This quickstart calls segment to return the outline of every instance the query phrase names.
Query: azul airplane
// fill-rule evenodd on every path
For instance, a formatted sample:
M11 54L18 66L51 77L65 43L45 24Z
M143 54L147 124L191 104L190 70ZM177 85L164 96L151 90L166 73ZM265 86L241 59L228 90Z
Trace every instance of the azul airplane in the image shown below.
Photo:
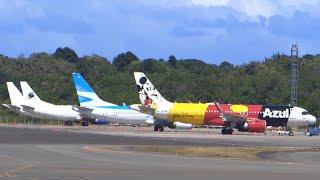
M25 115L38 118L49 119L60 120L65 122L65 125L72 125L73 122L80 122L84 126L88 126L88 120L85 115L80 113L80 112L75 110L75 106L69 105L57 105L42 101L32 89L26 81L20 82L20 83L23 94L22 95L12 82L7 82L8 90L11 102L11 105L3 104L10 109Z
M192 125L214 125L223 126L222 134L232 134L234 128L240 131L257 132L265 132L266 126L272 126L276 127L281 126L287 127L293 124L298 125L306 125L315 124L316 120L315 116L311 115L308 111L300 107L267 105L256 105L234 104L204 103L173 103L168 101L164 98L161 95L145 75L144 73L139 72L135 72L134 75L139 95L140 100L143 106L136 106L132 108L142 109L152 111L155 119L156 119L154 129L156 131L163 131L163 126L168 126L169 128L188 127L192 128Z
M99 119L105 119L110 122L130 124L153 124L154 120L152 116L147 114L142 113L138 111L130 109L130 107L126 105L121 106L104 101L99 98L94 91L90 86L79 73L72 73L73 78L77 93L80 104L79 110L86 112L89 117Z

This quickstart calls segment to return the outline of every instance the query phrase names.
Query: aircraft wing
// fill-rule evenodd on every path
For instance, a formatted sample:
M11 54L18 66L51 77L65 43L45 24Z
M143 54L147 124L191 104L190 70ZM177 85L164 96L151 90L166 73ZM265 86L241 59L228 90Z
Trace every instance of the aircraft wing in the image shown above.
M215 102L215 106L216 105L218 110L220 114L220 116L223 120L224 121L229 122L231 127L233 128L234 127L238 125L243 125L248 119L248 118L243 116L229 113L223 112L219 104Z
M223 120L226 121L238 123L240 122L244 122L248 119L247 118L239 115L240 116L236 115L227 113L223 113L222 116Z
M32 113L34 112L35 108L30 106L25 105L21 105L21 107L22 107L24 111Z

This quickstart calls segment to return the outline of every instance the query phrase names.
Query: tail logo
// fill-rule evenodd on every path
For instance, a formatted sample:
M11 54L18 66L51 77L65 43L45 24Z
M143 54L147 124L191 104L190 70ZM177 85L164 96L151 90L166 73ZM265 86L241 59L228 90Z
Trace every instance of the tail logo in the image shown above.
M92 101L93 99L79 95L78 96L80 103L83 103Z
M146 96L157 96L156 92L155 91L155 87L151 84L148 82L147 83L147 78L145 77L141 77L139 80L140 85L137 85L137 86L139 93L140 93Z
M146 96L146 100L145 98L144 103L145 106L150 107L152 105L153 101L153 100L148 97L150 96Z
M28 94L28 99L33 99L34 98L34 94L35 93L31 92L29 93Z
M139 80L139 84L137 86L138 91L140 95L140 98L144 98L142 100L144 105L147 107L155 108L155 109L157 108L157 104L154 102L155 98L157 99L158 97L157 92L154 86L149 82L147 78L143 76Z

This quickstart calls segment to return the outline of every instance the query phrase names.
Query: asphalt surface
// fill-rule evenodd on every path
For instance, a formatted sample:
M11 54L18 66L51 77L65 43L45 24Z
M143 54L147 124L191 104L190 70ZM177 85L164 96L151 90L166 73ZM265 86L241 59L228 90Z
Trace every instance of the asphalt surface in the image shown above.
M247 136L225 136L215 135L211 138L206 137L202 138L192 138L188 140L187 135L179 136L179 132L173 135L161 135L160 137L139 136L139 134L123 135L120 133L104 134L96 130L89 133L90 128L82 130L77 128L59 129L18 128L6 127L0 127L0 179L122 179L138 180L143 179L168 179L172 180L177 179L236 179L240 180L251 179L289 179L293 180L304 179L319 179L320 157L319 153L311 152L281 153L268 154L264 155L266 159L259 161L254 161L234 160L219 158L209 158L191 157L171 155L113 151L108 151L100 152L88 149L87 147L106 145L112 146L113 145L171 145L230 146L236 146L235 142L239 141L243 144L248 145L261 145L272 144L284 146L303 146L320 147L319 137L309 137Z

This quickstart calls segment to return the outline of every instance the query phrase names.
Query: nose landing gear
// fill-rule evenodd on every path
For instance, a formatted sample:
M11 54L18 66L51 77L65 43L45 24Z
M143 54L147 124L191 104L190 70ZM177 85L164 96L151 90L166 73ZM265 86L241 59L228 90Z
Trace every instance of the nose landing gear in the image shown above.
M71 121L66 121L65 124L65 126L73 126L73 122Z
M158 131L163 132L164 130L164 129L163 125L157 124L155 125L154 126L154 131Z
M230 128L223 128L221 132L221 133L225 135L229 134L230 135L231 133L232 135L234 130Z

